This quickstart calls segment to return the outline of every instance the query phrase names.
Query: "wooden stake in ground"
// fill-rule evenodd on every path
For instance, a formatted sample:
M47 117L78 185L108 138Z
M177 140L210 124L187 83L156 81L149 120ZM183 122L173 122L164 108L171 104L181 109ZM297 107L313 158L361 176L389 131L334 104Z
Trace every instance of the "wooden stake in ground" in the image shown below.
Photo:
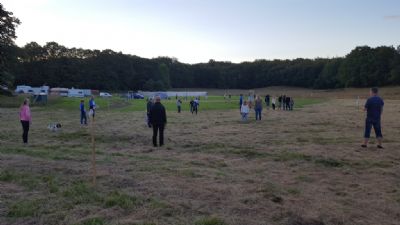
M96 183L96 154L95 145L94 128L94 120L95 122L94 116L92 111L92 115L89 116L93 119L91 119L91 123L90 130L91 135L92 153L92 158L91 162L92 166L92 183L95 187Z

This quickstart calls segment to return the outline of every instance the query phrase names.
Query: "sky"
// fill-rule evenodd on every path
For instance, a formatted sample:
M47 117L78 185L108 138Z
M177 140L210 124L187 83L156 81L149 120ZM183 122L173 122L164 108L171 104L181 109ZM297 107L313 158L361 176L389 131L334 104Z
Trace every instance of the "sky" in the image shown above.
M53 41L70 48L74 47L88 49L107 49L148 58L161 56L176 57L180 62L189 63L206 62L210 60L238 62L260 59L292 59L296 58L337 57L344 56L357 46L366 45L373 47L385 45L390 46L400 45L400 0L394 0L107 0L2 0L3 6L21 20L22 24L17 27L16 45L22 46L32 41L43 45L47 42Z

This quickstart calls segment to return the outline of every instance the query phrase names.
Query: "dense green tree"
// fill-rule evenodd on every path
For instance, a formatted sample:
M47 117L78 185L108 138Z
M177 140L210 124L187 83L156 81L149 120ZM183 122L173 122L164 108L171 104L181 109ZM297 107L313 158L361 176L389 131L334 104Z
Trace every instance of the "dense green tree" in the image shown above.
M15 48L14 41L16 37L15 29L20 23L19 19L13 16L13 13L6 10L0 2L0 84L11 86L14 81L14 75L10 70L12 65L16 63L18 52L19 52L17 48Z

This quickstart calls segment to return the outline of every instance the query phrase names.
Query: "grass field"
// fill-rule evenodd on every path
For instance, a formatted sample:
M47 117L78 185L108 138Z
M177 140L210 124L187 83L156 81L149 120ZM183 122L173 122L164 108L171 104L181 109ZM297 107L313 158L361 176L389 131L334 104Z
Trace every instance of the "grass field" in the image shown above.
M252 111L249 122L241 123L237 107L237 98L227 103L216 93L206 101L202 99L199 113L196 117L187 112L187 101L182 114L175 113L175 100L164 101L168 111L168 122L166 130L166 146L154 149L151 145L151 130L145 126L145 103L142 99L131 102L116 98L109 100L97 98L98 109L95 126L98 181L95 187L91 185L90 162L91 153L90 138L90 126L79 126L79 99L62 98L50 99L49 105L32 107L33 121L30 133L30 145L24 146L21 142L21 126L18 120L18 107L22 98L0 98L0 224L71 224L78 225L111 224L160 225L164 224L223 225L262 225L267 224L290 225L371 225L398 225L400 220L400 143L398 139L400 132L399 118L400 106L395 94L399 89L382 90L387 96L383 118L384 150L378 151L373 144L366 150L359 148L363 131L364 113L355 106L354 96L362 92L355 90L323 94L316 96L308 90L290 90L296 102L296 109L292 112L263 110L263 121L256 122ZM49 132L46 127L49 122L61 122L63 126L61 132Z

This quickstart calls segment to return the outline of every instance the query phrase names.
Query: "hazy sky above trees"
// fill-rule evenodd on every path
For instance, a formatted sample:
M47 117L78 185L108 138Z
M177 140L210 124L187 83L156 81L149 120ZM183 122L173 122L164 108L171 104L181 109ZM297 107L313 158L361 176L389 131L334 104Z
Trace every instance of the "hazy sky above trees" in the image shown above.
M102 50L110 49L149 58L160 56L176 57L179 61L189 63L205 62L211 59L236 62L249 61L256 59L291 59L301 57L306 58L343 56L359 45L368 45L372 47L383 45L400 45L400 1L394 0L257 0L123 0L2 0L3 6L21 20L22 24L17 29L17 45L22 46L31 41L35 41L42 45L52 40L68 47L77 47Z

